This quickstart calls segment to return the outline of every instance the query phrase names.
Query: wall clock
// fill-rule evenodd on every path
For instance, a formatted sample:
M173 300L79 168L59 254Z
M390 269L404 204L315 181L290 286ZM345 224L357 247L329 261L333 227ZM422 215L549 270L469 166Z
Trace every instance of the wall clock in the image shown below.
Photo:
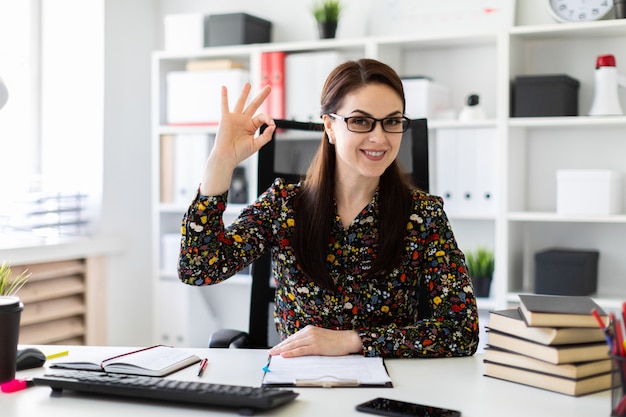
M598 20L604 17L613 7L613 0L548 0L548 7L553 17L560 22L581 22Z

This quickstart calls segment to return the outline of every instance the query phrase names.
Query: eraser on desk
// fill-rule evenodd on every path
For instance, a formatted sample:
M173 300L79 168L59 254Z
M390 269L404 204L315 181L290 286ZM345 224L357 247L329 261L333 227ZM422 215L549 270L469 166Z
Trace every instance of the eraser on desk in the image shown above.
M5 393L11 393L23 390L29 387L35 386L32 380L22 379L13 379L13 380L0 384L0 390Z

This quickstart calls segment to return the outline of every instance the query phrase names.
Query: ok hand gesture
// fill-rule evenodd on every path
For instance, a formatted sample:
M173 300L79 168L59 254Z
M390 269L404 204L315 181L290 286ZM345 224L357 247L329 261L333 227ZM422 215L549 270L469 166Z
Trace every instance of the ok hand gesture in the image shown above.
M270 141L275 128L273 119L265 114L255 114L258 109L270 93L271 89L268 85L246 106L251 87L247 82L231 112L229 105L227 88L222 86L221 95L221 118L214 145L208 158L202 183L200 189L201 193L205 195L217 195L229 189L232 174L237 165L256 152L264 145ZM256 132L265 123L268 127L263 134L255 137Z

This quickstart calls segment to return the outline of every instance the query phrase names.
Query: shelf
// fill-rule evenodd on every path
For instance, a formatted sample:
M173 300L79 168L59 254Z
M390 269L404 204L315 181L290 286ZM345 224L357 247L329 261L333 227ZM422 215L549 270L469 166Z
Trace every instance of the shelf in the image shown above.
M158 127L158 135L173 135L196 134L200 134L213 135L217 133L217 125L187 126L175 126L163 125Z
M438 33L434 33L430 34L426 33L408 38L403 36L396 36L372 38L372 42L382 46L418 47L423 48L462 47L470 45L492 45L496 43L498 32L490 31L485 32L479 32L470 34L459 32L450 32L446 34Z
M223 46L207 48L197 50L183 51L158 51L154 53L153 58L158 61L177 60L190 60L223 57L227 56L234 59L248 60L251 53L255 50L256 46L248 44L246 45L241 45Z
M510 127L541 128L552 128L557 129L581 127L626 127L626 116L573 116L571 117L513 117L508 119L508 123Z
M605 223L626 224L626 214L611 215L605 216L593 215L562 215L552 212L510 212L507 217L509 221L524 222L543 222L566 223Z
M497 125L497 120L495 119L476 120L468 121L461 121L453 119L428 119L428 129L456 128L460 129L469 128L495 128Z
M605 21L587 22L559 23L545 25L525 26L511 27L508 33L512 36L530 40L535 39L542 39L540 40L553 39L560 40L566 37L568 40L577 39L587 39L591 37L622 36L626 35L626 21L622 20L603 20Z
M533 254L549 246L569 245L576 247L592 245L601 252L597 300L603 307L616 308L626 297L626 293L611 295L612 289L619 290L626 270L620 261L626 213L608 216L560 215L555 212L555 172L560 169L612 169L626 174L626 167L621 159L626 149L623 133L626 129L626 116L508 117L511 98L511 79L514 75L559 73L566 72L580 81L579 106L581 114L590 107L593 91L593 65L597 53L615 53L618 60L624 59L622 47L626 41L626 19L579 23L571 23L513 27L487 31L429 33L348 39L336 39L219 47L184 53L158 52L153 57L153 89L156 102L153 108L153 157L158 156L159 137L165 135L203 134L215 135L216 126L163 126L165 79L167 72L182 70L187 59L228 58L243 62L250 71L251 80L256 80L261 70L261 56L264 52L283 51L289 54L319 51L338 51L351 58L364 57L382 60L396 69L401 76L428 75L449 87L452 110L459 111L469 92L479 93L489 118L485 120L427 119L434 145L444 129L495 129L496 138L492 158L496 160L495 191L500 199L491 214L476 212L447 212L462 251L484 244L496 249L496 273L491 296L477 300L481 311L504 308L518 301L518 290L531 287L529 281L534 269ZM171 220L187 211L187 205L158 203L159 194L155 191L153 209L156 220L153 239L155 264L153 274L156 280L178 279L175 273L159 270L159 243L164 234L178 232L179 222ZM432 164L458 164L478 154L470 152L441 159L433 151ZM225 281L229 291L239 290L252 281L250 276L238 277ZM249 190L256 186L256 160L252 159L246 171ZM279 140L306 141L319 140L319 134L308 136L279 135ZM228 204L224 222L228 223L245 205ZM158 192L159 178L156 170L153 181ZM620 88L619 98L624 109L624 96ZM598 44L609 52L598 50Z
M448 218L453 221L458 220L479 220L496 221L496 215L487 213L465 213L463 214L452 214L448 215Z

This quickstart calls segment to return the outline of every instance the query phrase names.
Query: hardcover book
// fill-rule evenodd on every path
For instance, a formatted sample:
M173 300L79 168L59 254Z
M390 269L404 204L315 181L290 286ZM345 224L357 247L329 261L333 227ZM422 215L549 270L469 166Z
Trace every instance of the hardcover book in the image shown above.
M606 320L607 315L604 311L591 297L584 296L547 295L531 294L519 294L520 310L528 326L566 327L584 327L599 328L598 323L591 313L594 308L597 309L603 319Z
M485 362L485 375L504 380L573 396L579 396L610 389L612 383L611 372L579 379L570 379L524 369L493 363Z
M528 356L494 347L488 347L485 353L485 361L524 369L531 371L539 372L572 379L580 379L594 375L603 374L611 371L611 359L606 359L584 362L560 364L553 364L537 359Z
M606 342L562 345L555 345L553 346L545 345L491 330L489 333L489 346L498 348L514 352L528 356L554 364L585 362L609 358L609 350Z
M557 345L596 342L605 341L605 335L598 325L594 328L564 327L546 327L528 326L523 318L519 308L517 308L503 310L491 311L487 328L546 345Z

